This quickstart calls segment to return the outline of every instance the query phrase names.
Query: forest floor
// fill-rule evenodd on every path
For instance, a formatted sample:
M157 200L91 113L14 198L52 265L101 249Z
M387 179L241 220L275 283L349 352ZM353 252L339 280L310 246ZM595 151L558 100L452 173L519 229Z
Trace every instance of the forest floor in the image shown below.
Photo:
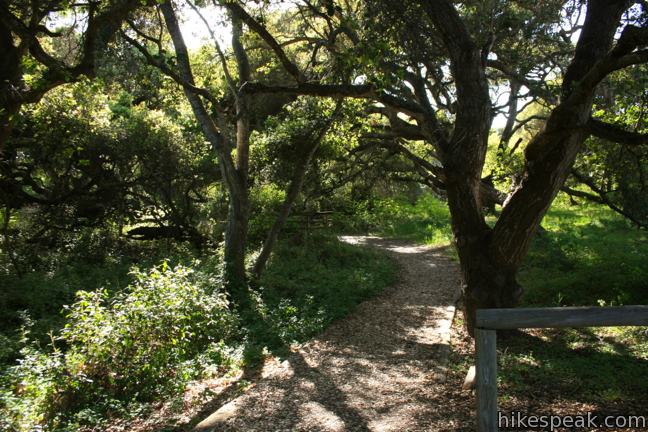
M181 411L165 403L151 416L105 429L111 432L133 431L137 432L240 431L252 432L325 431L460 431L475 431L475 400L473 390L462 390L463 380L474 355L473 342L462 326L463 314L455 309L459 293L459 268L448 247L419 246L409 242L373 237L342 237L345 242L379 248L390 254L399 263L399 281L375 297L361 304L347 317L335 322L317 337L301 345L291 347L290 353L282 358L269 356L262 367L241 371L237 375L202 382L186 391ZM566 342L571 333L548 330L527 330L502 336L499 346L501 361L506 364L501 379L501 410L511 412L570 415L589 412L596 414L644 414L645 409L640 387L634 389L619 373L615 375L619 389L610 385L604 393L619 393L619 397L608 400L595 397L592 385L603 378L597 373L594 381L579 377L588 368L605 366L619 371L627 367L636 382L636 370L645 371L645 360L635 354L600 351L592 335L579 334L578 344L587 342L588 350ZM575 367L565 369L561 361ZM646 430L639 428L626 428L630 431Z
M401 270L399 281L380 295L361 304L352 315L333 324L319 337L293 350L283 362L269 362L261 373L262 378L242 395L223 406L199 424L196 430L207 431L404 431L459 430L457 421L449 411L451 407L436 400L446 382L445 364L450 350L450 332L459 290L459 275L457 267L443 248L433 248L373 237L344 237L343 241L381 248L389 252L398 262Z

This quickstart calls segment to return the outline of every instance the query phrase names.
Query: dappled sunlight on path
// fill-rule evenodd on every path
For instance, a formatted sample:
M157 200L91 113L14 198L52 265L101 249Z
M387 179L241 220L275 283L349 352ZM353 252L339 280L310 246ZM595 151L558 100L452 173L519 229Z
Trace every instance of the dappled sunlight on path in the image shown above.
M295 348L285 361L272 363L263 373L264 378L244 394L222 407L197 426L198 431L420 431L435 430L433 424L450 407L440 407L433 403L435 385L444 379L443 366L449 350L450 327L459 288L459 276L457 265L447 257L447 251L374 237L346 237L341 238L344 242L386 249L398 261L401 271L399 282L375 298L361 304L350 316L333 324L319 337L299 348Z

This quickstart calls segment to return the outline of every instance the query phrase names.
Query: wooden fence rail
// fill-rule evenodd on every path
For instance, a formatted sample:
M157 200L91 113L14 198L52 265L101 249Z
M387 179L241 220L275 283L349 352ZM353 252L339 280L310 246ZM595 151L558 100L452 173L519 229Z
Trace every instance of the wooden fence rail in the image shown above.
M479 432L498 432L497 386L497 370L496 331L504 329L533 328L593 327L600 326L648 326L648 306L600 307L529 308L507 309L482 309L477 311L475 334L476 361L477 418Z

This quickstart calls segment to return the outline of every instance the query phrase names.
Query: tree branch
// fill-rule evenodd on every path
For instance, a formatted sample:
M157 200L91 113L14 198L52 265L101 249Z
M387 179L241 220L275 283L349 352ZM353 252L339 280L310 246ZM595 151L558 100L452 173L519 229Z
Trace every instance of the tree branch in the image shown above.
M222 171L230 192L242 194L241 185L237 177L237 172L231 154L223 136L219 133L217 128L198 95L187 86L183 86L184 92L199 123L207 139L217 151ZM160 5L166 24L168 30L174 45L179 69L179 75L182 81L194 87L195 85L188 52L176 15L170 2L166 1Z
M580 173L572 169L571 174L576 180L590 188L598 196L594 196L585 192L575 191L569 188L563 188L564 191L569 194L574 196L578 196L607 206L614 211L620 214L635 224L639 227L648 228L648 224L639 220L629 213L612 202L607 196L606 192L598 187L595 183L593 179Z
M214 96L207 89L199 87L183 78L180 74L174 71L163 61L157 58L150 53L146 47L145 47L136 40L132 38L122 31L120 34L122 38L139 51L145 58L148 63L158 68L166 75L172 79L178 84L182 86L183 88L203 97L215 105L218 103Z
M204 16L200 11L200 9L194 5L191 1L187 0L188 5L192 8L202 21L207 29L214 44L214 46L219 57L227 85L234 98L238 98L238 93L232 77L227 64L227 60L217 40L213 30Z
M648 63L648 49L644 49L624 55L620 57L611 54L605 57L595 64L589 72L583 77L567 100L570 103L579 103L587 97L591 92L606 76L615 71L637 64Z
M292 62L287 56L283 48L264 26L247 13L238 3L228 2L225 5L235 17L244 22L250 29L256 33L268 44L280 61L287 72L299 83L306 81L303 75L299 70L295 63Z
M603 57L592 65L592 66L574 86L574 91L567 99L574 103L578 103L586 98L599 82L603 80L606 76L615 71L635 64L648 63L648 49L644 49L634 50L648 45L648 29L629 25L624 28L624 29L616 45Z
M354 98L375 100L396 109L401 112L417 118L423 114L422 108L417 104L377 90L372 84L333 84L301 83L295 86L271 86L253 82L247 82L240 90L249 93L263 93L270 94L277 93L306 95L337 98L349 97Z
M442 38L454 61L476 48L468 29L456 10L452 3L447 0L424 0L422 3L424 10L441 34Z
M610 141L626 145L643 145L648 144L648 134L644 134L628 131L616 125L608 123L592 118L591 117L586 126L588 131L594 136Z

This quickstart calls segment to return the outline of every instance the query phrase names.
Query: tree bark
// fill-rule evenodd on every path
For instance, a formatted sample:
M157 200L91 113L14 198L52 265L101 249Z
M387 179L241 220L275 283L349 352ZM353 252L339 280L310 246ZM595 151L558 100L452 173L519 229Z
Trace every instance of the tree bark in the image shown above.
M451 2L439 0L425 3L429 17L439 31L450 56L453 75L456 81L458 108L454 131L448 143L443 144L443 163L446 173L448 198L455 241L460 260L463 279L464 305L468 330L473 335L475 314L477 308L512 307L523 293L516 279L517 270L544 215L563 184L582 144L588 135L586 127L590 114L594 89L607 70L612 70L615 59L607 59L621 15L628 5L627 1L590 0L584 25L573 60L568 68L563 85L563 101L550 115L544 131L534 138L526 149L526 167L522 183L506 204L494 229L488 227L481 212L479 184L491 121L488 87L479 53Z
M485 222L481 194L481 177L492 119L491 104L481 51L473 41L453 6L447 1L426 2L428 15L440 32L451 59L451 67L457 89L457 113L455 127L448 143L442 143L442 158L446 179L446 187L455 244L459 256L463 282L464 303L469 331L473 328L474 311L479 307L495 307L509 305L515 301L516 290L509 290L511 276L503 274L499 266L488 257L488 246L491 236L491 230Z
M286 196L281 206L273 224L265 239L262 249L254 264L252 272L254 279L259 279L265 269L265 267L280 233L286 222L293 205L300 193L308 166L315 152L319 146L319 142L314 141L308 153L296 168L287 191Z
M229 199L230 197L227 226L225 233L224 258L224 271L223 278L226 289L236 300L240 304L245 302L245 293L247 278L245 264L245 255L247 240L249 213L249 201L247 194L241 195L230 192Z
M247 183L249 136L249 103L245 95L237 95L237 128L236 140L237 158L235 163L231 151L232 145L218 129L199 96L198 89L195 85L187 48L171 3L164 1L160 6L176 52L179 78L183 84L183 89L195 116L206 138L212 145L218 156L219 164L229 196L228 222L225 233L224 260L224 284L226 289L240 304L245 302L245 292L247 280L245 265L245 254L247 238L249 211L249 201ZM249 78L249 68L245 54L240 43L240 21L238 31L234 31L234 46L236 50L240 79Z
M582 85L586 77L609 52L621 15L626 8L628 1L619 1L591 0L588 5L587 15L574 58L567 71L562 87L563 97L561 102L552 112L543 131L538 134L529 144L525 152L526 164L522 182L505 207L494 229L490 253L498 263L512 270L517 268L526 254L532 238L543 217L568 176L577 154L588 135L587 126L591 111L594 92L597 82L587 87Z
M510 89L509 106L508 114L506 123L501 135L501 139L499 145L499 150L503 150L507 148L510 140L514 132L514 128L518 112L518 94L521 88L521 84L515 79L511 78L509 82Z
M250 122L250 95L239 92L235 95L236 99L237 120L236 125L236 170L233 174L237 187L230 191L230 197L228 224L225 235L225 272L224 276L225 284L241 305L247 301L245 295L247 279L245 264L245 256L247 241L249 218L249 201L248 180L249 158ZM239 84L249 82L251 73L248 56L242 44L241 39L243 34L242 21L232 13L232 45L237 64Z

